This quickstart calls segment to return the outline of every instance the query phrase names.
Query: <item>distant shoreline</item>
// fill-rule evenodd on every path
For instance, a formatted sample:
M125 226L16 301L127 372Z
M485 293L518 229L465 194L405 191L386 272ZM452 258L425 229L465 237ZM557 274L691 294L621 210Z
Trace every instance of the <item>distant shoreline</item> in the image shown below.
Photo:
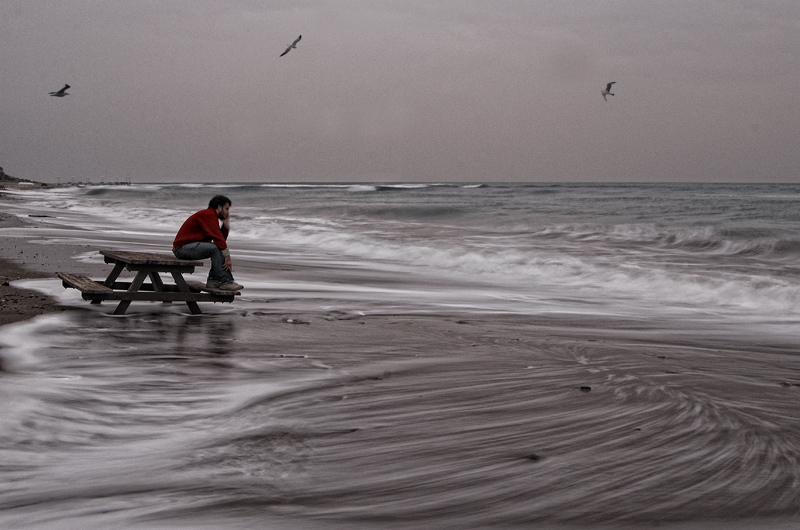
M0 166L0 190L4 189L6 184L12 185L16 185L18 187L49 187L50 185L43 183L33 181L26 179L22 179L14 177L5 173L4 169Z
M127 186L131 185L130 179L126 178L122 180L118 178L107 181L99 178L97 183L87 180L86 182L80 181L75 181L73 177L68 181L61 183L59 178L59 182L55 184L42 182L14 177L5 173L2 167L0 167L0 193L4 189L11 187L24 189L43 188L50 188L64 186L110 185L122 185Z

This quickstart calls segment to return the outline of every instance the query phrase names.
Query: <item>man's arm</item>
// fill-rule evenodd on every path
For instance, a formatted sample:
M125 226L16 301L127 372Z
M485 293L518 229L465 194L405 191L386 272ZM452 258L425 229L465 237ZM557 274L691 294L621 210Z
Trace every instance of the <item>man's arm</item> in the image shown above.
M229 216L229 214L222 222L220 229L222 234L226 240L228 236L230 231Z
M226 242L227 234L223 233L223 232L216 214L213 209L206 209L198 219L200 230L218 246L223 251L223 255L227 253L227 246Z
M220 230L224 238L227 239L230 231L230 224L229 213L222 221L221 225ZM225 256L225 260L223 265L223 269L232 272L232 264L229 252Z

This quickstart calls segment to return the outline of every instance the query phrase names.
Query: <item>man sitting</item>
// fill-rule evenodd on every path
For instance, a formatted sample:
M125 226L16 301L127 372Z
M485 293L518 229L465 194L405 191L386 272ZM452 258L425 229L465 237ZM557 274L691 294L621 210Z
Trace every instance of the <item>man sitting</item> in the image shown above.
M205 287L230 291L240 290L244 287L234 281L230 254L226 241L229 231L229 212L232 201L223 195L217 195L210 200L208 208L194 213L183 223L178 232L173 243L173 253L177 259L194 260L211 258L211 267Z

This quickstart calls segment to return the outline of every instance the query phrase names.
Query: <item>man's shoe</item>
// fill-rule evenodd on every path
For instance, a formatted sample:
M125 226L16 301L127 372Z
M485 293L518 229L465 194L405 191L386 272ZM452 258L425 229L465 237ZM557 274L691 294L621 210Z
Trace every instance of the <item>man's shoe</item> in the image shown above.
M219 289L220 287L220 281L208 280L206 284L206 288L213 289Z
M244 288L244 286L235 282L227 282L219 285L218 289L228 291L236 291L240 290Z

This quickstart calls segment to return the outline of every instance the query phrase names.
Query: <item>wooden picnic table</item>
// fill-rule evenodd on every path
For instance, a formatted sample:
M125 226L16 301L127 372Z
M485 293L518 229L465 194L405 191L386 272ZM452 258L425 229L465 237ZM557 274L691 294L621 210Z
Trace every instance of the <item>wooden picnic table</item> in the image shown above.
M83 275L64 273L57 273L65 288L75 288L81 291L82 298L96 304L106 300L120 301L113 314L118 315L124 314L132 301L160 301L166 303L180 301L186 302L192 315L202 313L197 303L202 301L223 302L231 302L241 292L207 288L202 282L187 281L182 275L193 273L195 268L203 265L203 261L184 260L178 259L171 255L115 250L99 250L105 262L115 266L103 282L93 280ZM132 281L117 281L123 270L137 273ZM175 283L164 283L159 273L170 273ZM144 283L149 277L150 283Z

